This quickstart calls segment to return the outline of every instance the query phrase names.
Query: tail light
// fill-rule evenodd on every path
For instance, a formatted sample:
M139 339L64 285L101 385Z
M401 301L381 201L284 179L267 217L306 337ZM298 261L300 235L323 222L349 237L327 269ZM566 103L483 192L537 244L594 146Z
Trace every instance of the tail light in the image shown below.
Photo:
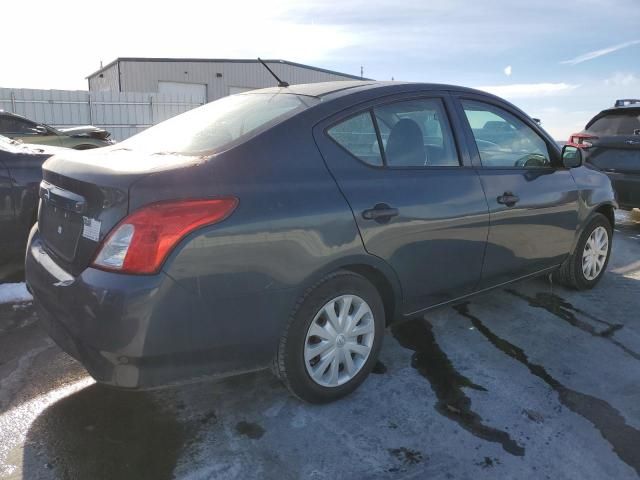
M568 145L580 148L587 149L593 146L591 141L599 139L597 138L599 137L591 135L582 133L573 133L569 138Z
M238 205L237 198L218 198L219 199L183 200L155 203L135 211L121 221L104 240L91 266L104 270L135 274L156 274L173 248L188 234L201 227L217 223L228 217Z

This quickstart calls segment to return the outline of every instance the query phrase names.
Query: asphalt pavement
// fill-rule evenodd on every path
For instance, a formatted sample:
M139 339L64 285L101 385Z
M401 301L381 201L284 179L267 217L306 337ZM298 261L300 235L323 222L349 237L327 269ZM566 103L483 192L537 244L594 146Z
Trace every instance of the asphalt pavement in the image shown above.
M327 406L311 406L294 399L268 371L153 392L123 392L96 385L78 363L62 352L40 329L32 304L0 305L0 478L13 479L185 478L291 479L424 478L467 479L521 478L548 479L633 479L640 474L640 222L620 212L609 271L594 291L573 292L541 278L502 288L389 329L376 371L352 396Z

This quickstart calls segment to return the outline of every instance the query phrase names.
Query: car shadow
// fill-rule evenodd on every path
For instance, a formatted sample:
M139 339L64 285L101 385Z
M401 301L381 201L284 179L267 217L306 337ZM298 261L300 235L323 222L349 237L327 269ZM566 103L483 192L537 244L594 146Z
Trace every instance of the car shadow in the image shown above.
M40 478L43 469L53 470L55 478L128 479L164 479L173 478L173 471L187 436L186 427L177 420L175 412L159 404L150 393L121 391L93 384L62 399L46 408L31 425L26 438L23 457L23 478Z

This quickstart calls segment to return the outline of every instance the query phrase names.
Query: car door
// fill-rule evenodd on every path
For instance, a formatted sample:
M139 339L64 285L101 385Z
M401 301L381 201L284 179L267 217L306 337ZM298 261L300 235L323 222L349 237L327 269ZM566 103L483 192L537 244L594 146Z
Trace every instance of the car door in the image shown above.
M486 97L466 95L458 95L458 108L465 121L465 130L489 204L490 226L480 288L489 287L560 264L572 248L578 225L578 206L579 192L570 171L562 166L558 149L553 141L527 116L503 103Z
M473 291L479 281L488 228L488 207L479 177L471 164L466 147L454 133L459 127L459 118L448 115L452 107L446 93L430 93L425 95L392 97L349 109L315 127L314 136L326 163L351 207L365 247L368 252L385 260L392 266L401 282L405 313L412 313Z

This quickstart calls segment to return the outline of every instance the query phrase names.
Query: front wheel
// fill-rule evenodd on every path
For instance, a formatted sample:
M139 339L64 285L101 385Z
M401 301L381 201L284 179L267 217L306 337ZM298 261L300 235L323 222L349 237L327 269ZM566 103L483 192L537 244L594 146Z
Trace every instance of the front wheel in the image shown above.
M338 399L352 392L365 380L376 362L384 333L384 308L379 294L374 286L363 277L352 272L341 271L328 276L306 292L300 300L281 339L274 363L274 371L291 392L303 400L313 403L327 403Z
M602 277L606 269L610 256L612 244L612 225L604 214L596 213L583 230L574 253L569 256L554 276L558 282L569 287L581 290L593 288Z

